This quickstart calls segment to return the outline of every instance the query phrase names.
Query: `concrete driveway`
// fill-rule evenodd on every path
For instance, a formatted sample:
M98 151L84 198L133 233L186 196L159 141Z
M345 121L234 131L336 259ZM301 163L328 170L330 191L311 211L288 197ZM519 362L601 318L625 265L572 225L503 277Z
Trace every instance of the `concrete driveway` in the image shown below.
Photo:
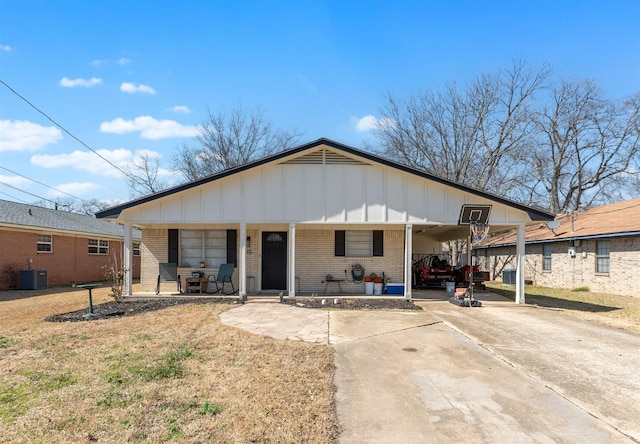
M640 442L640 336L615 330L572 318L555 311L519 305L492 296L481 308L459 307L444 301L418 301L424 312L329 311L304 309L280 304L247 304L221 314L222 321L260 334L332 344L336 352L337 411L342 428L340 443L433 443L448 442L483 443L487 442L530 443L608 443Z

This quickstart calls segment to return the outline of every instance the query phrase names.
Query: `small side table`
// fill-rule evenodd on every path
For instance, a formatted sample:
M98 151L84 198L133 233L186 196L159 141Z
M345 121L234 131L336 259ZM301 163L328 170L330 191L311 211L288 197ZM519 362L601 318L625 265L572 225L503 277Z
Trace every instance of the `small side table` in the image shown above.
M96 288L101 286L102 284L95 283L93 284L89 284L77 285L78 288L83 288L88 289L89 293L89 312L83 315L84 318L87 318L96 316L96 313L95 315L93 310L92 293L92 289Z
M327 288L329 285L330 284L335 283L333 284L337 284L341 295L343 292L341 286L341 282L343 282L346 280L344 279L335 279L331 278L333 279L326 279L321 282L326 284L324 290L323 294L326 294Z

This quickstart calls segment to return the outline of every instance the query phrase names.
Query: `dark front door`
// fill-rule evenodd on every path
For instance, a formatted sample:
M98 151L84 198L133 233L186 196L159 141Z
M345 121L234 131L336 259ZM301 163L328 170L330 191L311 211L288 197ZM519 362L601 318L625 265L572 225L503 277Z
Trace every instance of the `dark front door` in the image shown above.
M286 290L287 263L287 232L263 232L262 237L262 290Z

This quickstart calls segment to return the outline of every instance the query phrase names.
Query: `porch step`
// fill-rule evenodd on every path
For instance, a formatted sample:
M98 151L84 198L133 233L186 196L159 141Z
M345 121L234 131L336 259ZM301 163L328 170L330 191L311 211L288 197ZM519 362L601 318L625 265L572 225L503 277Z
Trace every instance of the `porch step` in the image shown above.
M280 299L279 296L248 296L246 301L244 302L247 303L280 303Z

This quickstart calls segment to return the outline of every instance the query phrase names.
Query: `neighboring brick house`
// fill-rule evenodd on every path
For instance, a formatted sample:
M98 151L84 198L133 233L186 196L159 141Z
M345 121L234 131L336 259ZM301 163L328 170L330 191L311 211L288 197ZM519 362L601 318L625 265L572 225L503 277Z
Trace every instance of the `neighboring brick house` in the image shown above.
M143 292L154 291L159 278L169 268L183 279L198 270L208 276L215 275L222 264L233 263L237 266L233 278L241 296L258 292L289 293L324 293L328 274L332 277L328 291L349 294L365 294L366 288L357 271L362 266L366 274L374 273L388 277L407 299L412 297L413 254L441 253L442 241L468 235L469 228L458 225L463 205L473 204L492 208L490 223L493 229L523 228L529 224L552 220L553 216L542 211L429 174L372 154L326 139L319 140L200 179L98 212L96 217L120 222L125 226L125 252L130 231L133 226L142 229L142 257L141 288ZM176 292L174 285L159 288L161 292ZM131 286L125 282L125 294L130 294ZM518 293L524 295L523 280Z
M597 207L556 217L559 227L552 230L544 223L527 227L525 231L526 255L525 279L536 285L569 289L588 287L591 291L633 296L639 296L640 280L640 199L635 199ZM493 279L502 280L504 276L509 281L509 269L515 268L513 258L515 251L515 232L509 231L490 238L474 249L478 263L482 268L490 271Z
M71 285L72 281L78 284L105 280L105 267L116 260L122 265L124 230L122 225L97 219L93 217L4 200L0 200L0 289L20 288L20 270L47 270L47 286ZM140 277L140 267L139 246L142 234L136 229L133 236L134 257L131 277Z

